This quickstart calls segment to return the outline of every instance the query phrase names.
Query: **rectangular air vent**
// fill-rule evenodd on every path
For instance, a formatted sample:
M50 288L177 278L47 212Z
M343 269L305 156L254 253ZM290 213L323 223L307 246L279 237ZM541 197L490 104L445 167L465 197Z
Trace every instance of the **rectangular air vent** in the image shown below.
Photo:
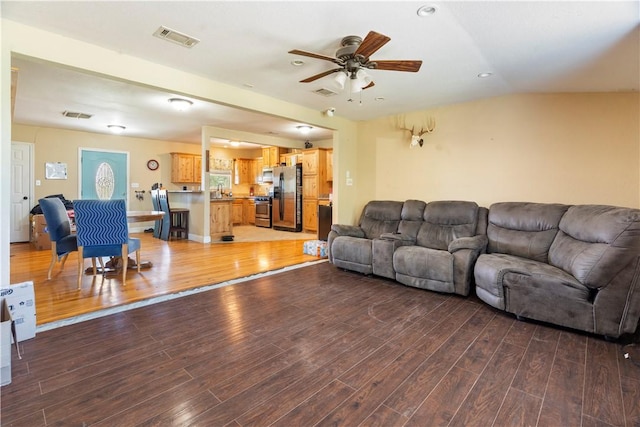
M337 95L337 93L325 88L322 88L315 91L314 92L314 93L327 97L335 95Z
M190 48L197 44L200 40L195 38L163 26L161 26L152 34L159 38L167 40L181 45L185 47Z
M81 113L79 112L64 111L62 114L66 117L81 119L90 119L92 116L92 114Z

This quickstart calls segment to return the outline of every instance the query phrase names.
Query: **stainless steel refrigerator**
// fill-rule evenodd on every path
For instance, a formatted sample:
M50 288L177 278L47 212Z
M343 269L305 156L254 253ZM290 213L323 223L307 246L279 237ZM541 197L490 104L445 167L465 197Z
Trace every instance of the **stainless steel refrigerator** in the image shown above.
M272 225L275 230L293 231L298 232L302 230L302 164L292 166L275 167L273 170L274 188L272 207Z

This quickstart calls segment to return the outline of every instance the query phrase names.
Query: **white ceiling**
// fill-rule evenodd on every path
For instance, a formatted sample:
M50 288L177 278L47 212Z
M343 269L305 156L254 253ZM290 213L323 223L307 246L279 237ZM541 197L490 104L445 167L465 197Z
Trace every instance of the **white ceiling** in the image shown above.
M337 115L354 120L364 120L460 102L512 93L640 91L640 16L639 1L510 1L424 2L406 1L252 1L125 1L27 2L2 0L2 17L242 88L252 87L252 91L321 111L334 107ZM200 143L200 126L207 125L309 141L329 138L330 132L316 129L306 138L294 133L298 123L196 100L191 112L179 115L169 110L166 100L175 95L21 58L14 58L13 65L20 68L14 120L19 123L103 132L110 123L125 125L130 136ZM372 55L371 59L423 60L422 69L417 73L371 70L375 86L352 98L346 90L328 98L313 92L321 88L333 89L331 76L308 83L298 81L335 67L331 62L288 54L293 48L333 57L344 35L366 36L370 29L389 36L392 40ZM162 25L200 39L197 45L189 49L151 36ZM95 114L90 121L62 117L64 109ZM421 5L434 5L437 13L421 18L415 13ZM305 60L301 68L290 65L293 59ZM488 79L476 77L485 71L493 74Z

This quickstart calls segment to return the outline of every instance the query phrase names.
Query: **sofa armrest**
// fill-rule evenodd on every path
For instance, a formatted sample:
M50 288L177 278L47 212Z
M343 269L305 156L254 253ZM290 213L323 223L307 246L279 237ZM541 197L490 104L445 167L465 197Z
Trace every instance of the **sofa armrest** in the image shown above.
M365 238L365 233L361 228L357 226L337 224L333 224L330 229L335 232L340 236L348 236L352 237Z
M478 235L470 237L465 237L453 240L448 247L448 251L451 253L464 249L468 249L476 251L482 253L485 251L488 244L488 237L485 235Z
M380 235L380 239L385 240L390 240L397 241L401 243L401 245L411 245L415 244L416 240L416 239L409 236L405 234L399 233L384 233Z

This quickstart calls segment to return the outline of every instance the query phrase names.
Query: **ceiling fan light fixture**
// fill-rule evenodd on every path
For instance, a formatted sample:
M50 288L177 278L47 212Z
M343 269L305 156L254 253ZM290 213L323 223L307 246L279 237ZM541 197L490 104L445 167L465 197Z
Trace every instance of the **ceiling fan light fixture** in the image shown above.
M179 111L185 111L189 109L193 104L193 102L185 99L179 98L172 98L168 100L170 104L171 104L173 108Z
M342 90L344 87L345 83L347 79L347 73L345 72L338 72L334 78L334 82L336 87Z
M308 134L313 128L312 126L306 125L301 125L296 127L300 133L304 134Z
M107 127L110 131L111 133L116 134L122 134L126 128L125 126L119 125L115 125L111 124L113 125L107 125Z
M351 92L356 93L362 91L365 87L371 83L372 79L370 75L363 70L365 69L359 69L356 73L352 74L351 79Z

